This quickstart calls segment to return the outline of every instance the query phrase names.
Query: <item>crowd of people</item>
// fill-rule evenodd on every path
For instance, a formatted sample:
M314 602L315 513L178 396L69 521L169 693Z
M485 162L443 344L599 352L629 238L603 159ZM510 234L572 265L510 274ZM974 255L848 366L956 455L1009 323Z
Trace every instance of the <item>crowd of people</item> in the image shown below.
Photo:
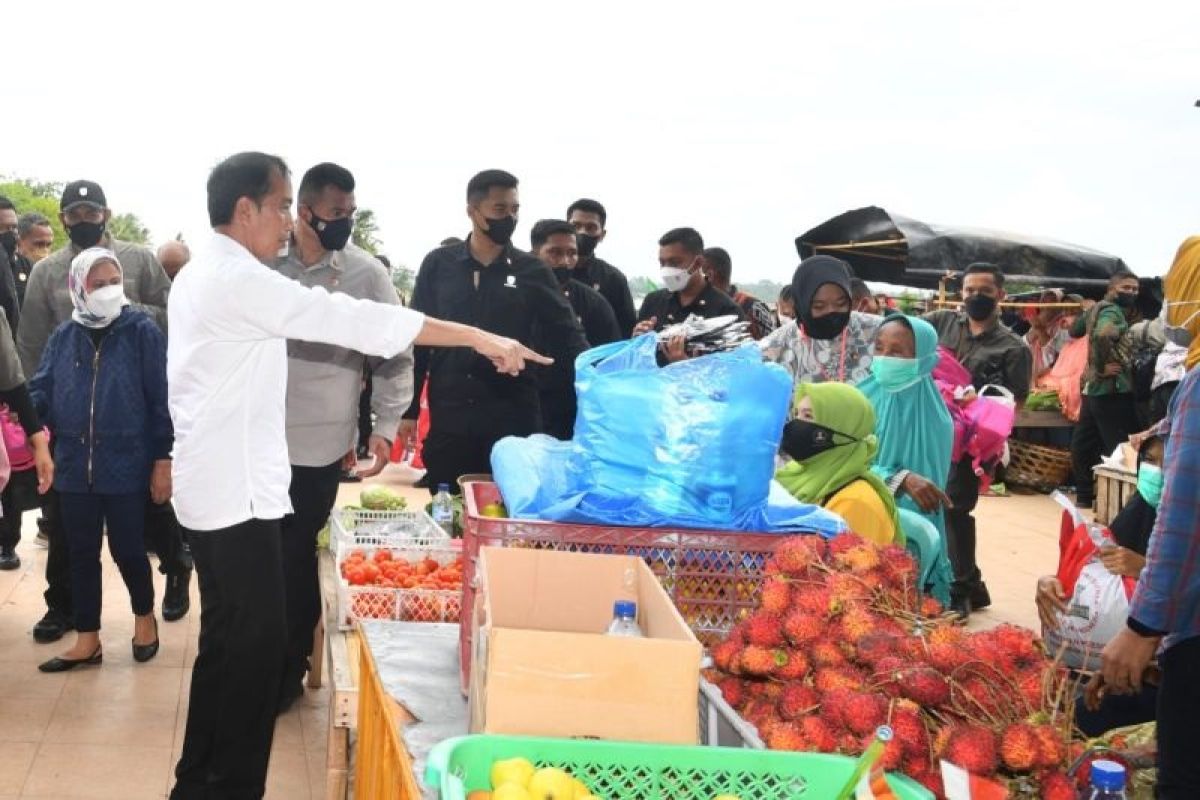
M919 559L923 589L945 600L963 619L992 602L976 554L975 510L985 469L955 447L954 413L997 386L1019 407L1073 337L1089 340L1081 416L1072 440L1080 505L1091 504L1091 466L1133 432L1139 349L1128 345L1139 284L1130 273L1115 274L1102 301L1071 312L1072 299L1052 293L1018 333L1004 318L1005 273L990 263L963 265L960 308L898 314L840 259L820 254L802 261L773 308L733 284L732 257L689 226L670 229L657 242L662 287L636 306L624 273L596 255L607 234L608 210L586 198L532 227L528 252L514 245L520 207L518 179L502 170L481 171L466 184L467 237L447 239L423 260L407 307L392 285L386 262L352 244L356 180L345 167L323 162L304 172L293 198L290 169L279 157L243 152L214 167L206 188L212 238L194 253L181 241L168 242L157 251L112 238L103 187L82 179L64 187L59 212L70 242L53 252L50 220L0 199L0 395L12 474L2 498L0 569L17 569L21 512L39 507L47 546L45 615L33 628L37 642L54 642L74 630L74 643L39 667L56 673L102 663L100 553L104 534L131 600L134 659L148 662L159 650L149 550L157 554L166 585L160 615L171 622L188 614L190 574L198 573L202 614L186 734L172 798L262 796L275 717L302 695L320 607L315 545L348 468L369 476L383 469L397 441L412 442L425 396L431 423L421 445L430 489L490 470L491 447L501 438L542 432L570 440L575 420L574 362L585 349L673 327L693 316L744 319L765 360L786 369L796 386L775 478L796 498L838 513L856 533L879 543L904 543ZM1184 447L1199 423L1190 403L1194 374L1155 382L1157 416L1171 423L1141 446L1138 496L1112 526L1121 547L1104 556L1113 571L1142 577L1127 631L1106 650L1104 676L1112 694L1138 692L1128 707L1104 709L1095 726L1179 703L1195 709L1192 669L1200 583L1191 579L1196 510L1183 483L1193 478ZM1053 577L1038 583L1038 609L1049 625L1068 599ZM1170 636L1156 695L1142 693L1141 672L1163 636ZM663 334L659 362L663 367L694 356L685 337ZM1166 775L1181 786L1199 786L1177 742ZM970 378L949 398L933 375L951 361ZM1183 358L1162 335L1158 361Z

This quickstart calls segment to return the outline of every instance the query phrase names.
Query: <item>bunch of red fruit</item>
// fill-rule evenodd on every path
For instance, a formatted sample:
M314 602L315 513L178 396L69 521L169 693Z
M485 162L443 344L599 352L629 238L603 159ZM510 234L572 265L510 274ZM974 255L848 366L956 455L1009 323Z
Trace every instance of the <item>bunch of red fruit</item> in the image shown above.
M351 593L349 613L357 619L385 619L422 622L457 622L460 616L463 561L461 555L442 563L428 555L411 558L394 555L389 549L381 548L370 554L360 549L352 550L339 565L342 576L351 587L378 587L381 591L371 591L357 588Z
M753 724L769 748L857 755L873 740L876 727L886 723L896 732L884 753L884 768L905 773L941 797L940 758L981 776L1021 777L1025 785L1036 783L1043 798L1074 798L1074 788L1065 773L1070 718L1059 709L1071 706L1065 673L1045 657L1032 632L1009 625L969 634L945 615L939 603L917 592L917 564L902 547L880 547L850 534L826 542L814 536L793 537L782 542L767 566L760 606L711 651L724 698Z

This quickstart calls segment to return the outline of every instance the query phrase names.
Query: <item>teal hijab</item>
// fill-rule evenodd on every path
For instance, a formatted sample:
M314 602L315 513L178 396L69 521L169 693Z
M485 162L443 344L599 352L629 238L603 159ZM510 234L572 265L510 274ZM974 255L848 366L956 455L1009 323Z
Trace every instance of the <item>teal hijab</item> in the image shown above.
M944 490L949 476L954 435L952 420L931 374L938 362L938 335L932 325L918 318L894 314L885 321L885 326L891 323L906 325L914 336L916 361L915 380L894 390L886 389L873 374L857 386L875 408L878 446L873 469L878 474L889 477L907 469L933 482ZM925 519L933 528L920 525L921 531L905 529L910 548L918 551L926 586L944 602L948 599L949 565L945 553L945 530L942 510L926 515L913 499L905 494L899 497L898 506L909 513L902 515L902 523L913 514ZM921 541L932 537L935 531L937 541Z

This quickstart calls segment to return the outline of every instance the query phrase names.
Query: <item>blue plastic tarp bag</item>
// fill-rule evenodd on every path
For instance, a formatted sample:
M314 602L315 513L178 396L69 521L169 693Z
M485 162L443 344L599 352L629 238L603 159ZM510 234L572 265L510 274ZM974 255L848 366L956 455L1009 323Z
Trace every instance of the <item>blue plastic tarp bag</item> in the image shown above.
M670 526L748 531L805 530L831 535L845 528L839 517L799 502L772 486L776 454L791 395L791 378L783 368L762 361L759 349L753 345L659 367L656 360L657 338L649 333L631 341L618 342L585 351L576 361L577 417L573 442L558 442L542 436L501 439L492 452L492 467L511 515L552 520L647 527Z

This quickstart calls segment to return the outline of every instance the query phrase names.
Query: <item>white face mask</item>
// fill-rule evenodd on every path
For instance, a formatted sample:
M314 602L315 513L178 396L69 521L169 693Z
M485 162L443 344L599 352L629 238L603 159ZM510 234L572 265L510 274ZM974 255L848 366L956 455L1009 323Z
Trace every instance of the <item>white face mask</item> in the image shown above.
M660 271L663 282L668 291L675 292L682 291L687 285L690 280L691 275L688 270L675 267L662 267Z
M106 286L89 293L86 298L86 304L88 311L98 317L109 320L115 319L120 314L122 307L127 304L122 284Z
M781 325L784 326L793 322L795 318L789 315L780 313L778 315Z

